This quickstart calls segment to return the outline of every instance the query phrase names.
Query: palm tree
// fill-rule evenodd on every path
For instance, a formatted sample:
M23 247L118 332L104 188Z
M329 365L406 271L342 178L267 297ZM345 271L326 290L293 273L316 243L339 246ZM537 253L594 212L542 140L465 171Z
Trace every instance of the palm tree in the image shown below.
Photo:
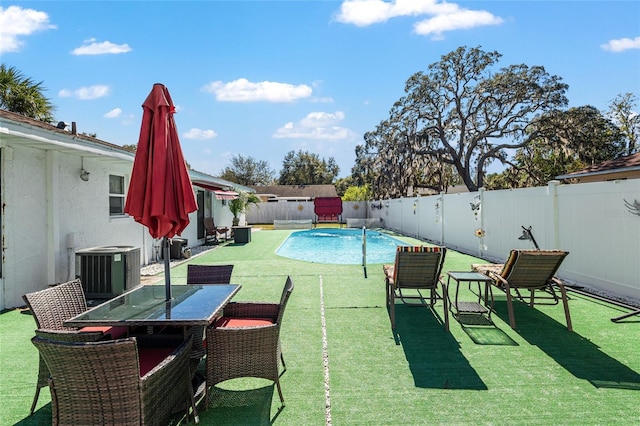
M0 108L32 118L49 123L54 121L52 114L55 108L48 98L43 95L44 88L42 82L36 83L31 79L25 76L15 67L8 67L4 63L0 65Z
M229 208L233 215L233 226L238 226L239 222L239 215L246 211L247 206L250 204L256 204L260 202L259 197L252 193L248 193L243 191L239 191L238 197L229 201Z

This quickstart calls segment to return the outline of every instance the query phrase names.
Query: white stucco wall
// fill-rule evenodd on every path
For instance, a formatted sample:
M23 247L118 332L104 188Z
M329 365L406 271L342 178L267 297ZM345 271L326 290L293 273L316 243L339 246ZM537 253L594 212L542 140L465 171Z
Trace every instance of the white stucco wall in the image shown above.
M131 246L140 248L141 264L147 264L155 260L154 240L146 228L127 216L109 216L109 174L125 176L125 192L128 188L132 163L125 160L93 156L72 155L57 151L50 151L18 145L10 145L2 149L2 189L4 206L3 213L4 257L0 296L0 309L25 305L22 299L23 294L45 288L49 284L67 281L75 277L75 251L96 246ZM213 215L219 226L231 226L232 215L227 206L213 196L209 206L205 211L205 216ZM188 239L189 247L204 244L204 238L197 239L197 211L190 214L190 224L180 236ZM84 181L79 178L81 167L90 172L89 181Z
M24 293L42 288L42 283L47 283L47 268L48 230L46 222L47 213L45 204L46 196L46 152L30 149L14 149L9 147L2 150L3 235L3 290L0 294L2 307L23 305L21 297Z
M125 161L111 161L98 157L83 157L84 168L91 173L88 183L80 179L81 156L14 145L3 149L3 171L2 188L4 204L3 219L4 249L2 307L22 306L22 294L44 288L49 284L66 281L75 277L75 250L89 247L109 245L127 245L141 248L141 260L143 264L150 257L152 240L145 228L127 216L109 217L109 174L123 175L127 186L131 165Z

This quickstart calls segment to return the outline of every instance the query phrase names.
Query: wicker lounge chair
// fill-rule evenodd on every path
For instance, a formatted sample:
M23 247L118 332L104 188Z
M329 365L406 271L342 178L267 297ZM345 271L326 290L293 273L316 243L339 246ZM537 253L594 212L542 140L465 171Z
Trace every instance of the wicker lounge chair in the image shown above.
M189 372L189 354L191 343L189 339L176 348L150 348L146 350L139 348L135 338L83 343L58 342L37 336L32 339L51 372L50 386L52 397L52 424L86 425L97 424L138 425L166 425L171 415L185 401L187 410L191 407L197 422L197 416Z
M114 338L121 337L127 333L126 328L116 327L87 327L79 329L64 327L63 322L87 310L86 298L80 280L73 280L65 283L47 288L43 290L23 295L23 299L34 317L37 329L43 332L56 330L61 341L83 341L98 340L102 338ZM39 364L39 371L35 394L30 412L31 416L35 410L41 388L48 385L48 371L44 362L41 358Z
M449 331L447 290L446 285L440 276L446 254L446 248L437 246L430 247L420 246L398 246L394 265L383 265L386 285L386 302L389 313L392 329L395 330L395 299L398 298L404 303L429 306L432 310L437 300L442 300L444 307L444 328ZM427 290L430 294L426 297L422 295L421 290ZM411 295L403 294L403 290L411 290ZM438 283L442 288L442 294L438 294ZM415 299L419 302L406 302Z
M563 283L554 276L565 258L569 253L564 251L556 250L512 250L500 273L488 272L489 276L495 279L495 284L503 289L506 293L509 318L511 328L516 329L516 324L513 309L513 289L516 298L530 305L547 303L556 304L562 299L566 319L567 329L572 332L572 326L566 291ZM544 290L548 295L535 298L535 290ZM523 288L530 291L528 302L520 292ZM555 291L554 286L560 290L560 298Z
M224 309L224 315L211 326L207 328L206 387L205 405L208 409L210 396L210 387L227 380L242 377L255 377L275 381L281 403L285 405L280 383L279 363L282 362L283 374L286 369L280 343L280 328L287 302L294 287L291 277L287 278L279 303L247 302L229 303Z
M234 265L193 265L189 264L187 271L187 284L197 285L208 284L229 284L231 279L232 272ZM205 354L204 337L205 339L205 326L195 326L190 328L190 332L193 336L193 342L191 358L195 360L200 360Z

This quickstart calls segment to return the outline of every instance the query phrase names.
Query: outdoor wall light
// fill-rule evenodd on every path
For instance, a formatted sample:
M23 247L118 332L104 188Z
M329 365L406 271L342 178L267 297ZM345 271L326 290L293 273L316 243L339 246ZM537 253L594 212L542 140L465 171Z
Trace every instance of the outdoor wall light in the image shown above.
M522 226L523 231L522 235L517 239L522 240L531 240L534 245L536 249L537 250L541 250L540 249L533 235L532 231L532 227L524 228L526 227Z
M84 169L84 159L85 158L81 157L81 166L80 175L79 175L82 180L86 182L90 180L89 179L90 172L89 172Z

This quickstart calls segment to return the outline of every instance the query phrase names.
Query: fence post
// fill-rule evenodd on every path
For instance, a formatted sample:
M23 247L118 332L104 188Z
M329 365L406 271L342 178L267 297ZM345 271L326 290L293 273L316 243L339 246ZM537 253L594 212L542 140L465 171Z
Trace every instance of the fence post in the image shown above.
M445 225L445 201L445 192L441 192L439 197L440 209L440 244L441 246L445 245L445 237L444 233Z
M553 234L552 238L554 250L559 248L559 215L558 206L557 189L561 181L553 180L548 182L548 194L550 197L550 207Z
M482 187L478 189L479 203L479 228L481 229L482 235L479 239L480 240L479 249L479 257L483 259L483 252L486 251L486 247L484 243L484 213L483 215L484 207L484 194L486 188Z

